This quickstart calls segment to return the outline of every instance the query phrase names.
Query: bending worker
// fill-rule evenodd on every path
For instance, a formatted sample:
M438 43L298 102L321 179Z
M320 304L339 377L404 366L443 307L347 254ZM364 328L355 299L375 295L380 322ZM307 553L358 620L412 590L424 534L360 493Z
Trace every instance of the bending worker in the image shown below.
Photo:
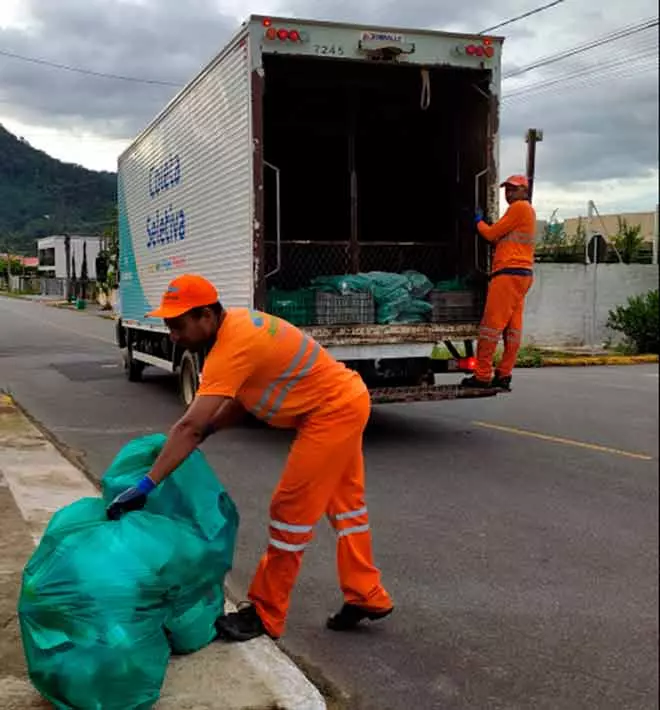
M503 217L495 224L489 226L483 219L483 214L479 210L475 216L476 227L480 235L495 245L495 252L485 308L479 331L475 375L462 381L463 387L482 388L496 387L510 390L513 369L521 343L525 297L532 284L536 225L536 214L528 198L528 180L525 176L515 175L508 178L501 186L505 188L505 197L509 207ZM493 358L501 336L504 340L504 354L493 378Z
M381 584L380 573L374 564L365 495L362 436L370 414L370 396L360 376L334 359L323 347L290 323L264 313L243 308L223 308L214 285L198 275L183 275L171 281L159 308L148 316L164 319L176 346L193 351L207 351L197 396L183 417L171 428L167 441L149 473L138 485L120 494L107 509L109 519L144 506L149 492L163 481L212 432L227 427L247 410L275 427L297 428L297 434L270 506L270 539L247 594L250 601L239 606L239 611L219 618L215 625L221 637L242 642L263 634L277 638L283 633L291 592L301 565L304 549L312 539L314 525L326 513L337 534L337 559L340 583L345 602L339 612L328 619L327 627L339 631L352 629L364 619L375 620L387 616L393 609L392 600Z

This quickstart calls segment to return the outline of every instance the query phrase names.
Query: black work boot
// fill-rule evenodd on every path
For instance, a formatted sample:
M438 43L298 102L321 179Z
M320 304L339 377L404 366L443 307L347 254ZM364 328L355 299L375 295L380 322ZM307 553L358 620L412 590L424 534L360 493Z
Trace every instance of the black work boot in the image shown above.
M474 375L470 377L463 379L460 386L464 388L471 389L490 389L492 386L491 382L486 382L479 380Z
M247 641L263 635L269 635L254 606L248 602L244 602L238 605L238 611L225 615L221 616L215 621L215 626L219 638L232 641Z
M512 376L502 376L496 370L495 376L492 382L492 387L504 390L510 392L512 388L511 389Z
M366 619L372 621L383 619L392 613L394 607L384 610L379 611L366 609L346 602L338 613L328 618L326 625L328 629L335 631L346 631L354 629L358 626L360 622Z

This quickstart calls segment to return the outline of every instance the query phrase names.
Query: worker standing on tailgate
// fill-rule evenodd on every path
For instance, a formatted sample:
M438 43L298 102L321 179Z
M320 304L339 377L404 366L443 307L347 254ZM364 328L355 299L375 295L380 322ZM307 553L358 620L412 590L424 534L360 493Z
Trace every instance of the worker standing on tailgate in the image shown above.
M476 227L480 235L495 245L493 264L483 318L480 326L477 353L477 363L474 376L463 380L462 386L472 388L487 388L494 387L510 390L513 369L521 343L524 306L526 295L532 285L536 226L536 214L528 198L528 180L525 176L515 175L510 177L502 184L509 207L504 216L492 226L485 222L479 210L475 216ZM493 378L493 358L501 336L504 340L504 354Z
M202 277L186 274L171 282L159 308L148 316L164 319L175 345L193 351L208 349L196 398L181 419L173 426L165 445L148 476L139 485L119 495L107 510L110 519L145 505L147 495L181 463L209 433L227 427L245 410L276 427L297 428L297 434L270 506L269 543L250 586L248 599L237 612L219 618L215 625L221 637L242 642L263 634L276 638L283 634L291 592L299 571L305 546L312 540L314 526L325 513L337 533L337 565L345 605L327 621L328 628L339 631L352 629L364 619L375 620L387 616L393 609L392 601L380 582L380 572L374 565L365 496L362 438L370 413L370 396L360 376L334 359L317 343L294 326L274 316L244 308L223 308L213 285Z

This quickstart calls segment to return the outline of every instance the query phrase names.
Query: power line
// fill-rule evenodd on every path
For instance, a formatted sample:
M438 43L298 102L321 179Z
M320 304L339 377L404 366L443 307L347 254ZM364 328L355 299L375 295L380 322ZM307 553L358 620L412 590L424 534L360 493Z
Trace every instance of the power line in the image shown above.
M542 6L507 20L485 29L478 33L480 35L490 33L495 30L521 20L532 16L563 3L566 0L555 0L543 6Z
M543 80L526 84L508 93L507 96L512 97L521 94L525 94L538 88L563 82L574 77L598 73L612 66L617 66L621 64L633 64L642 59L657 57L658 53L658 43L656 38L652 41L631 47L629 52L603 60L599 60L586 66L582 66Z
M508 79L528 72L534 69L540 68L577 55L593 49L658 26L660 20L656 17L621 29L598 38L587 43L558 53L541 58L530 64L511 71L503 75L503 79Z
M128 82L181 88L180 84L166 81L119 75L110 73L95 71L78 67L27 56L3 50L0 50L0 56L35 64L99 78L118 80Z
M548 90L560 84L575 82L582 87L589 87L606 78L621 78L635 75L646 68L658 70L656 51L650 51L635 57L629 57L611 62L602 66L594 67L558 77L553 79L524 87L502 97L505 102L513 100L526 98ZM573 86L568 88L577 88Z

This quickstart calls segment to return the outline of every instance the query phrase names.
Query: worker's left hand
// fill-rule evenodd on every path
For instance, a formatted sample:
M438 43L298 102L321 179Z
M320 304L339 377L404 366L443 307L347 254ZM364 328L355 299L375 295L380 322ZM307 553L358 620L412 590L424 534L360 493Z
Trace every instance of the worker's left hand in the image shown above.
M106 509L106 513L109 520L117 520L125 513L140 510L144 507L147 501L147 496L156 486L149 476L145 476L137 485L126 490L117 496Z
M482 221L484 217L483 212L480 208L477 208L475 212L474 221L475 221L475 225Z
M105 511L109 520L117 521L125 513L140 510L145 506L147 499L147 495L136 487L131 487L115 497Z

